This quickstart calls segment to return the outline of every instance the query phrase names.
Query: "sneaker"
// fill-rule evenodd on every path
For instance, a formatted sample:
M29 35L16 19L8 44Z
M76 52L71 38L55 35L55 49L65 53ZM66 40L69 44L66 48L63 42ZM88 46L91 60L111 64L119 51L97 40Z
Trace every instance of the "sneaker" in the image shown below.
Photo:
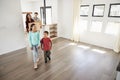
M52 60L50 59L52 58L48 57L49 60Z
M37 69L38 68L37 63L34 63L34 69Z
M47 61L44 62L47 63Z

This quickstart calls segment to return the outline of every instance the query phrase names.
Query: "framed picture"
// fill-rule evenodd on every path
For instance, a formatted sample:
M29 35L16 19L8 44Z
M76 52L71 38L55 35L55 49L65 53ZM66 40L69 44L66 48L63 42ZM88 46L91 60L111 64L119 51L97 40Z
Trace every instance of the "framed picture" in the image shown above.
M104 16L105 4L95 4L97 5L93 5L93 9L92 16L95 17L103 17Z
M120 3L113 3L115 4L110 4L109 12L108 17L120 17Z
M89 11L89 5L81 5L80 8L80 16L84 17L88 17Z

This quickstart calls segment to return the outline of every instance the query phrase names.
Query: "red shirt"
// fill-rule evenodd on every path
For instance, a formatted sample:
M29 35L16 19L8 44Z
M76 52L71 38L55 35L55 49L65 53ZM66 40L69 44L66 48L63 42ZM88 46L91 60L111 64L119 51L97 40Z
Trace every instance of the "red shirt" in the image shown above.
M41 42L40 40L43 50L46 51L51 50L52 42L50 39L51 38L42 38Z

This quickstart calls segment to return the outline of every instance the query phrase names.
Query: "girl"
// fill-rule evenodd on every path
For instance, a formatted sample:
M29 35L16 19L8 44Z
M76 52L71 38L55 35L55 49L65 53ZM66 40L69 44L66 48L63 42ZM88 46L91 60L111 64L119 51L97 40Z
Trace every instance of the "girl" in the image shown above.
M34 21L29 13L27 13L26 16L26 23L25 21L26 25L26 31L29 32L29 23L35 22Z
M37 65L37 64L39 60L38 53L38 49L40 45L40 36L39 31L37 31L35 24L31 24L29 35L29 40L31 49L33 53L33 57L34 65L34 69L38 68Z

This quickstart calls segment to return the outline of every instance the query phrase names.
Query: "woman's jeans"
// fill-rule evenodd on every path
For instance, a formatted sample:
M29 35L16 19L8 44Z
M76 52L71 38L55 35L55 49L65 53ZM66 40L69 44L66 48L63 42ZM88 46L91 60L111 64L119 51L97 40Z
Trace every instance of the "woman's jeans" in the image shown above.
M38 58L38 45L32 45L32 47L33 51L32 49L33 55L33 59L34 63L36 63Z

